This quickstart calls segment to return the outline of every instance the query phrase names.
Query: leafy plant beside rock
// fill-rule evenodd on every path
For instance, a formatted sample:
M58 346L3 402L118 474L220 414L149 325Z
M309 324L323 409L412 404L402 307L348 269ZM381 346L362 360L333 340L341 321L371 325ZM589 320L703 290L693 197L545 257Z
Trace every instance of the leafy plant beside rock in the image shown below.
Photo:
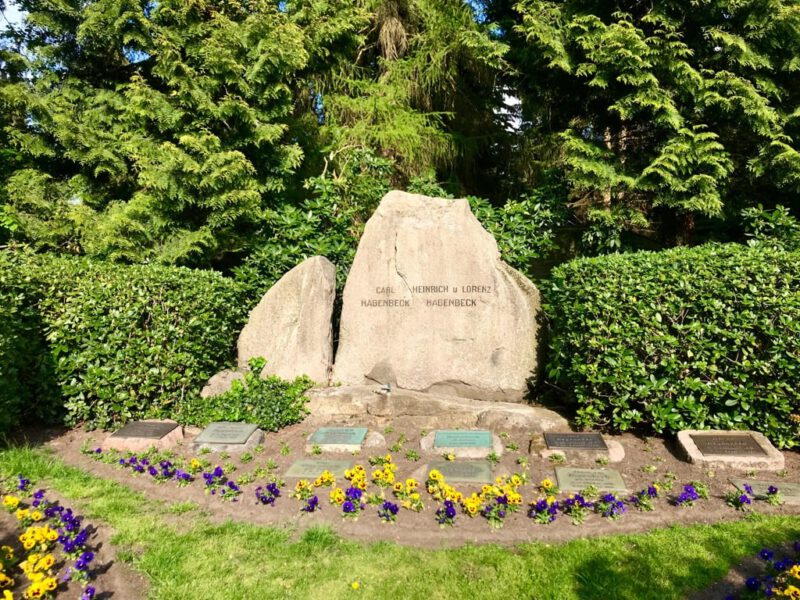
M245 421L256 424L264 431L277 431L286 426L301 422L308 413L305 392L314 385L312 380L305 376L299 377L292 381L287 381L275 376L270 376L262 379L259 375L267 362L262 358L254 358L249 361L250 370L244 373L244 380L234 380L231 389L225 393L185 404L179 417L182 421L196 425L203 426L216 421Z

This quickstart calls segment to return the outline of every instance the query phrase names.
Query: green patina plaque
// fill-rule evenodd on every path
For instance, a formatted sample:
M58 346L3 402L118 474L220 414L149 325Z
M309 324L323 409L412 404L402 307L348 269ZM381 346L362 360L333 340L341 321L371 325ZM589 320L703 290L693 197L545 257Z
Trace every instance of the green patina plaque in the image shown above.
M428 469L431 470L435 469L441 472L447 482L476 483L489 483L493 481L493 478L490 465L486 460L480 461L433 461L428 464Z
M766 498L769 487L774 485L779 491L781 496L786 504L800 504L800 484L774 481L773 482L733 479L732 479L730 481L739 491L744 491L744 484L746 483L750 485L756 497L760 499Z
M578 492L592 486L596 487L598 490L608 492L625 492L627 488L619 472L613 469L588 469L564 467L558 467L555 469L556 473L557 484L560 490L565 491Z
M361 445L365 439L368 429L364 428L327 427L317 429L311 437L308 443L315 445Z
M210 424L195 438L194 443L209 444L245 444L250 437L259 427L254 424L231 422L216 422Z
M434 444L434 448L492 448L492 435L490 431L486 430L437 430L435 433Z
M294 462L284 474L285 477L300 478L317 478L323 471L327 470L337 477L343 477L346 470L352 468L353 462L346 460L303 459Z

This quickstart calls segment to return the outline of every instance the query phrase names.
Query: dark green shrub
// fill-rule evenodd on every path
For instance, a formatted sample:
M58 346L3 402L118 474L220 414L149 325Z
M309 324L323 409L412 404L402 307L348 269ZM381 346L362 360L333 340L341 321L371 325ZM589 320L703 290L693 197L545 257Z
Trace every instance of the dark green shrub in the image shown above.
M301 422L307 414L305 392L314 385L313 381L304 375L290 382L274 376L262 380L259 375L265 364L265 359L251 359L250 363L251 371L245 373L245 381L235 380L227 393L185 404L180 417L182 421L204 426L214 421L245 421L259 425L263 431L277 431L286 426Z
M7 433L25 416L37 416L43 419L52 416L51 404L47 402L51 396L51 382L41 324L35 309L36 293L21 266L21 257L15 253L0 251L0 434Z
M206 380L222 366L230 362L235 340L245 316L237 285L215 272L149 265L125 266L37 254L25 262L23 268L37 297L35 308L44 326L50 359L63 404L63 421L70 425L85 421L89 426L106 427L134 418L173 416L183 404L195 399Z
M740 245L712 245L694 248L576 260L557 268L545 290L545 312L552 328L547 374L551 381L570 392L579 404L577 420L583 426L607 425L623 431L640 425L663 433L688 428L755 429L783 448L799 444L800 372L800 254L765 248L750 248Z

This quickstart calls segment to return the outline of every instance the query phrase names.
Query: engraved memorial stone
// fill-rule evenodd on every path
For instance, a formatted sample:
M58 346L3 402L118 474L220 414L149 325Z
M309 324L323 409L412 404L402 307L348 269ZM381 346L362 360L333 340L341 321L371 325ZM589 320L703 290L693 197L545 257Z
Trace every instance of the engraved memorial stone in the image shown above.
M178 425L177 423L157 422L140 421L128 423L124 426L112 434L111 437L116 438L142 438L156 440L160 439L175 429Z
M285 477L298 478L315 478L323 472L327 470L337 477L343 477L346 470L350 469L353 465L353 461L343 460L321 460L303 459L294 462L284 474Z
M761 456L766 455L765 450L750 436L744 435L708 434L692 434L691 437L695 444L702 454L707 455L753 456Z
M438 470L444 477L447 482L462 483L489 483L493 481L493 477L489 463L485 461L477 461L473 462L463 461L443 461L431 461L428 465L429 470Z
M216 422L209 425L192 441L193 450L207 448L213 451L223 452L241 452L252 449L263 442L264 434L259 430L257 425L245 423L229 422Z
M478 223L466 200L440 199L394 191L385 196L366 226L345 286L338 348L332 379L347 385L390 384L394 387L489 400L520 400L527 389L526 381L536 369L537 314L539 307L539 291L530 281L501 260L495 239Z
M596 487L598 490L608 492L626 492L627 488L619 472L612 469L587 469L564 467L555 467L557 484L562 491L573 492L578 492L592 486Z
M316 445L324 452L355 452L361 449L367 434L367 428L359 427L327 427L318 429L307 439L306 451L311 453Z
M106 437L101 446L104 450L115 449L121 451L142 452L152 447L161 450L171 448L183 440L183 430L176 422L167 420L144 420L130 423Z
M544 432L544 439L549 450L550 449L592 450L608 450L608 447L601 434L597 433L574 433Z
M492 448L492 434L487 430L439 430L435 432L434 441L434 448L438 449L455 448Z
M784 468L784 455L775 448L763 434L753 431L685 430L678 433L678 444L689 462L703 465L713 468L722 468L727 467L743 469L772 470L780 470Z
M422 437L420 441L420 449L425 452L434 452L438 454L452 454L459 458L484 458L493 453L502 456L503 446L498 436L487 430L437 430Z

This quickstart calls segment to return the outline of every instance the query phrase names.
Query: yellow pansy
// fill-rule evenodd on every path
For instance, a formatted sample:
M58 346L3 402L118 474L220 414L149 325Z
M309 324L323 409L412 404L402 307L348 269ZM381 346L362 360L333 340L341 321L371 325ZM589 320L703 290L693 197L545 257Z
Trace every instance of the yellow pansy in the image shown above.
M13 510L17 508L20 502L20 499L14 496L6 495L3 500L3 506L8 509Z

